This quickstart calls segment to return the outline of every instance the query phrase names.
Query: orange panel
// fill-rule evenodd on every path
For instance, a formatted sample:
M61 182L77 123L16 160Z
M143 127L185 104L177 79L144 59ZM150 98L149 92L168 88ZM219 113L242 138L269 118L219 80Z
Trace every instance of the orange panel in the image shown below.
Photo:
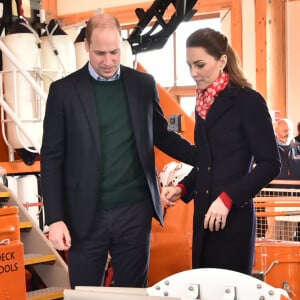
M149 277L148 282L149 286L153 286L154 284L167 277L176 273L187 270L192 268L191 261L192 235L193 202L187 205L181 201L178 201L175 207L168 208L164 221L166 226L162 227L157 221L153 221L152 226L152 233L150 257Z
M19 219L18 214L18 207L12 206L13 207L5 206L0 209L0 283L0 299L22 300L26 298L26 283L25 278L24 255L23 245L20 241Z
M193 212L193 203L186 204L179 200L174 207L168 208L164 221L166 226L162 227L157 221L153 221L152 228L152 234L150 260L149 277L149 286L153 285L164 278L176 273L186 270L191 269L192 224ZM162 87L158 84L158 90L160 98L160 103L165 115L168 120L171 114L182 114L182 127L183 131L181 135L193 144L194 124L194 120L185 113L173 97ZM175 160L157 149L155 150L156 159L156 165L159 173L167 163ZM138 69L145 72L142 66L139 64Z
M39 160L35 161L33 165L26 165L23 161L19 160L15 160L17 161L6 161L0 162L0 166L6 169L7 174L11 174L28 173L39 173L40 171L40 162Z
M22 300L26 300L26 289L25 272L23 250L23 245L20 241L16 240L11 242L8 244L0 244L0 299Z
M169 120L170 116L174 114L181 114L182 126L183 131L180 134L185 138L192 143L194 142L194 127L195 123L194 119L187 115L174 98L168 93L166 89L157 84L160 99L160 103L164 113L167 120ZM156 149L155 153L156 157L156 165L159 173L165 165L171 161L175 160L162 152L160 150ZM138 66L138 70L145 72L147 72L139 63Z
M300 243L289 241L268 240L256 241L256 247L255 262L253 269L262 271L265 273L265 277L264 281L276 288L283 288L291 292L289 294L292 300L300 300L300 294Z
M16 240L20 240L19 218L18 215L18 207L11 207L5 206L1 208L0 209L0 247L1 245L1 241L6 240L11 241ZM1 262L1 258L0 256L0 260Z

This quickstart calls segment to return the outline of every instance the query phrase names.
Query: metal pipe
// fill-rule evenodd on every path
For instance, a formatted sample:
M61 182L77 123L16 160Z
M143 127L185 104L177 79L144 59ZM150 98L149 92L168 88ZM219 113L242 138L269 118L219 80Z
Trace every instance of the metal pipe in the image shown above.
M0 97L0 104L4 110L9 116L16 124L23 133L27 139L31 142L34 148L35 148L38 153L40 153L40 151L41 145L34 140L27 131L23 124L18 117L2 97Z
M47 99L47 94L42 88L32 77L24 67L19 63L17 58L11 52L3 42L0 38L0 48L5 55L7 56L10 61L20 72L23 76L29 83L33 88L41 97L45 102Z

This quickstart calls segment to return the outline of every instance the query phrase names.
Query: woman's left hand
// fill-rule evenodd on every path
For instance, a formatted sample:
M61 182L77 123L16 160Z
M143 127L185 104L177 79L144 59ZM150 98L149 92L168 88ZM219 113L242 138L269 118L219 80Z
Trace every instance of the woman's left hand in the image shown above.
M208 210L205 216L204 221L204 227L205 229L209 229L211 231L218 231L225 228L227 218L229 211L229 210L224 204L220 197L218 197L211 205Z

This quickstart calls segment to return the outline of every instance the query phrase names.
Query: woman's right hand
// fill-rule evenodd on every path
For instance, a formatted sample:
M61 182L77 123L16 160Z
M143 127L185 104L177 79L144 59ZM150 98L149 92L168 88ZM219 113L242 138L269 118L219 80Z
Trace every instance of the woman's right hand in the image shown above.
M175 201L179 199L180 198L182 193L182 189L180 187L176 186L169 186L163 188L160 195L162 203L166 205L167 207L176 205L175 204Z

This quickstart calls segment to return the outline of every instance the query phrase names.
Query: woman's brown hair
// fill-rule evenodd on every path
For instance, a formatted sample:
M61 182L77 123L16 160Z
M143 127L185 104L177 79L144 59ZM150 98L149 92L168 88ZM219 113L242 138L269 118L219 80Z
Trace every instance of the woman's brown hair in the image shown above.
M239 65L239 60L235 52L232 47L228 44L228 40L226 36L218 31L210 28L205 28L194 31L188 38L186 42L186 48L199 47L204 48L207 53L212 56L217 60L219 60L223 54L227 56L227 63L224 70L229 76L231 82L236 84L240 86L247 87L251 88L253 86L248 81L244 75L242 70Z

